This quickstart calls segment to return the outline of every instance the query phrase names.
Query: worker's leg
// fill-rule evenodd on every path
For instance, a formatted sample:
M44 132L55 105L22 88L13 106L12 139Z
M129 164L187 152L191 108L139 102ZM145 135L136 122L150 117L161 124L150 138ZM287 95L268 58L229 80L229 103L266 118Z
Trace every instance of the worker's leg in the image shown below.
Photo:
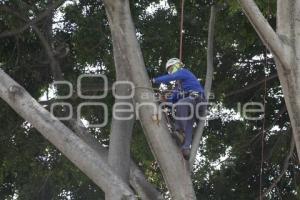
M181 131L183 131L185 134L185 140L183 145L182 148L190 148L190 147L192 140L192 135L194 119L194 99L190 97L188 97L178 101L178 102L176 105L176 118L177 116L175 123L176 130Z
M196 116L196 118L197 124L200 119L204 119L206 116L207 107L208 107L207 101L204 97L200 96L195 99L196 106L195 104L196 108L195 110L196 114L195 112Z
M182 149L190 149L190 147L192 143L193 126L194 124L194 118L191 119L186 122L186 126L184 131L185 133L185 138L184 143L181 148Z

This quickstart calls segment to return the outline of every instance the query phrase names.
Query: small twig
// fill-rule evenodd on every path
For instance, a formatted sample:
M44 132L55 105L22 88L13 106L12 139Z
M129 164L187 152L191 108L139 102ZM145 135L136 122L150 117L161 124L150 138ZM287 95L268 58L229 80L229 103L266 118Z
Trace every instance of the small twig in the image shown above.
M288 168L289 164L289 161L293 154L294 153L295 143L293 136L291 136L290 149L288 154L286 158L285 159L282 172L281 173L277 178L271 185L262 195L263 196L256 198L259 199L262 197L266 196L278 183L286 172Z
M66 0L59 0L57 1L45 9L45 11L43 12L34 19L30 21L29 21L23 26L18 29L11 30L9 31L5 31L1 33L0 34L0 38L12 36L19 34L23 32L33 25L37 23L46 17L50 14L51 14L51 11L57 8L62 5L65 1ZM19 19L20 17L22 18L20 14L17 12L5 6L1 6L0 9L0 11L3 11L8 12L18 17Z
M278 120L287 110L286 105L285 107L285 103L283 106L276 115L274 121L273 119L273 123L267 128L265 132L267 133L268 132L273 128L275 124ZM264 131L261 131L258 133L252 138L251 139L249 142L246 142L248 143L240 148L245 148L246 146L250 146L251 144L257 140L262 133Z
M14 15L20 19L27 23L25 26L27 25L31 26L33 30L34 30L41 42L50 61L51 70L55 80L63 80L61 69L58 62L56 60L50 45L46 38L40 30L36 27L34 23L31 22L37 21L38 18L35 19L30 21L26 17L19 13L5 6L4 5L1 9ZM54 4L49 6L44 13L40 14L43 18L49 15L53 12L53 10L55 7L60 5L58 2L65 2L63 1L58 1ZM2 33L1 35L0 33L0 39L1 37Z
M44 179L44 181L40 188L38 192L38 194L44 189L47 183L49 178L52 174L52 172L50 172Z
M246 91L256 87L262 84L266 81L269 81L274 79L278 77L278 76L277 72L276 74L274 74L268 77L258 81L256 81L245 87L244 88L233 91L225 95L225 97L229 97L243 92L247 92Z

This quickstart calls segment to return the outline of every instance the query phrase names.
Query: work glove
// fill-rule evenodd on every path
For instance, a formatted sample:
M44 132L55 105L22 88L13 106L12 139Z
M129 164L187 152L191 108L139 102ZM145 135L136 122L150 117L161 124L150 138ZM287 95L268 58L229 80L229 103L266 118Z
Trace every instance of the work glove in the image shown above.
M150 82L152 85L155 84L155 79L153 78L149 80L151 81Z

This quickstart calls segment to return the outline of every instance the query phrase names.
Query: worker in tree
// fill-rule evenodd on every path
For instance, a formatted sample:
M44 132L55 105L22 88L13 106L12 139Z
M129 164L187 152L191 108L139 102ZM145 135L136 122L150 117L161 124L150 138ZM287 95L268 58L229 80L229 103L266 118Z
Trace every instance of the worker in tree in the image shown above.
M166 64L166 69L169 74L151 79L154 84L161 84L159 83L167 84L171 82L171 81L175 81L176 86L172 93L171 97L166 100L175 104L176 111L175 120L175 131L174 136L178 137L182 134L184 137L183 143L181 146L181 150L183 155L186 160L188 160L190 154L190 150L192 141L193 126L195 122L195 117L196 105L201 102L205 101L204 92L203 86L200 83L196 77L192 72L185 68L183 69L184 65L179 58L170 58ZM203 105L198 108L203 109Z

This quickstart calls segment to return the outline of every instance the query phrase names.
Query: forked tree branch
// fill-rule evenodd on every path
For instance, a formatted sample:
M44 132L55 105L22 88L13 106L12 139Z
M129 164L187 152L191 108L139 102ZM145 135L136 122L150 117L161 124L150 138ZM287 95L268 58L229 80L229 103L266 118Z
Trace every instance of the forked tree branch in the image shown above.
M72 162L80 169L100 187L104 190L112 185L116 185L120 192L130 199L135 199L133 192L123 180L116 175L111 169L111 168L106 162L94 149L89 146L62 123L54 117L37 102L30 95L25 89L9 77L4 71L0 70L0 97L10 105L17 113L31 124L48 140L53 144Z
M14 15L23 21L27 23L25 28L28 28L27 25L30 25L37 35L40 40L50 61L50 64L54 78L54 80L58 81L63 79L63 75L62 75L58 61L55 58L54 54L48 41L45 36L34 23L21 14L7 7L1 8ZM143 199L160 199L161 195L155 188L152 184L148 183L142 172L138 168L131 160L130 169L130 183L135 190ZM77 136L84 140L88 146L92 148L105 160L107 160L107 150L101 147L101 145L91 136L87 130L79 125L76 119L74 118L68 121ZM58 2L53 5L49 6L45 13L41 14L38 20L34 20L37 22L45 17L49 16L53 12L50 10L55 8L55 6L59 6ZM112 186L115 184L111 184L112 187L114 187L116 192L120 191L119 190L118 186ZM59 2L64 2L63 0ZM99 88L96 90L99 91Z
M286 51L284 51L288 48L292 48L285 44L283 43L277 34L270 25L256 4L253 0L239 0L239 2L244 12L253 26L256 31L263 42L274 56L277 58L282 65L283 69L287 72L289 72L291 67L289 66L291 65L287 59Z
M114 55L123 55L120 57L115 57L115 62L118 58L119 62L123 65L119 67L124 67L128 72L130 81L131 80L136 88L134 98L135 103L141 105L138 110L138 116L145 134L150 147L154 156L158 162L163 176L170 193L172 199L176 200L183 199L187 199L191 200L196 199L195 191L194 191L191 178L181 153L173 141L169 133L165 118L159 118L159 109L153 98L154 96L153 90L151 89L149 78L146 72L143 58L139 44L136 37L135 27L133 23L128 0L120 1L112 0L104 0L106 10L111 30L114 53Z
M139 168L134 162L131 158L130 165L130 173L129 180L130 184L138 195L140 197L144 200L151 200L155 199L159 200L163 198L161 194L152 184L148 182L142 171ZM108 161L108 149L102 146L89 132L85 127L80 125L77 120L72 119L68 121L70 125L76 134L81 138L100 155L104 160Z

